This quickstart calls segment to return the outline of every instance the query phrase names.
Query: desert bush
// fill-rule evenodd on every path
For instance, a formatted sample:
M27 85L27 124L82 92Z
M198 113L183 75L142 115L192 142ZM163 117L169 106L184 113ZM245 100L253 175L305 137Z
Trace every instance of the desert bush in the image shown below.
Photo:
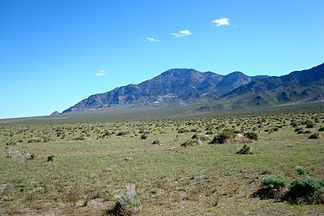
M51 162L54 161L54 155L51 155L47 157L47 162Z
M12 147L10 146L6 146L5 149L6 157L11 157L20 155L20 153Z
M288 191L283 198L283 199L296 204L304 203L313 204L324 204L324 179L317 179L308 175L307 173L303 172L304 173L300 173L301 177L301 178L292 182L290 186Z
M144 133L144 134L141 135L141 139L147 139L148 137L148 135Z
M135 185L126 185L127 192L121 195L116 196L116 200L117 200L114 207L113 208L106 211L106 215L117 216L128 216L132 215L136 213L140 210L142 205L140 199L135 190Z
M155 140L151 143L154 145L161 145L162 144L160 140Z
M235 153L238 154L252 154L253 153L252 148L246 145L242 145L244 146L237 152Z
M301 127L297 127L294 131L298 133L298 132L302 132L304 129Z
M275 127L270 130L276 132L280 129L278 127Z
M187 129L181 128L178 130L178 133L188 133L189 131Z
M203 142L199 139L191 139L181 144L182 147L185 147L197 145L201 145L202 143Z
M100 139L98 138L102 139L111 137L112 133L109 131L104 131L104 132L96 138Z
M43 136L42 139L43 142L49 142L51 139L49 137Z
M30 139L26 142L29 143L37 143L42 142L42 139L38 137L35 137Z
M280 176L269 176L265 178L262 181L262 185L268 188L275 189L281 189L285 187L286 185L286 179L284 177Z
M31 153L33 154L30 154L28 159L31 160L35 159L37 156L35 153Z
M296 120L292 120L290 124L292 127L297 127L298 126L298 122Z
M306 128L312 128L316 125L315 124L314 122L310 120L307 120L301 123L304 125L306 125Z
M206 133L206 135L209 135L214 134L214 131L212 130L207 130Z
M263 179L262 184L263 188L260 189L252 195L262 198L277 198L283 201L287 201L291 203L298 204L304 203L309 204L324 204L324 178L316 178L309 175L302 167L298 167L296 170L300 178L292 182L288 188L289 189L283 190L286 188L287 182L282 176L269 176Z
M243 135L252 140L258 140L258 134L254 132L250 132L246 133Z
M129 134L129 131L120 131L115 135L118 136L124 136Z
M6 144L8 146L12 146L17 144L17 141L15 140L11 140L13 139L9 140Z
M319 139L320 138L320 134L317 132L313 133L313 134L309 136L309 139Z
M303 167L298 166L297 168L296 166L296 171L298 174L299 175L306 175L307 173L304 169Z
M284 177L280 176L275 176L273 175L271 176L266 177L262 180L261 185L262 187L252 194L253 197L258 197L262 199L274 199L272 198L280 199L283 193L284 189L286 185L286 180Z
M73 138L73 140L85 140L86 138L85 134L82 134L77 137Z
M324 131L324 125L323 127L321 127L317 130L320 132Z
M234 131L235 130L229 129L224 129L220 134L216 135L210 143L211 144L223 144L227 141L226 140L233 138L235 136Z
M197 134L195 134L190 138L195 139L199 139L199 135Z

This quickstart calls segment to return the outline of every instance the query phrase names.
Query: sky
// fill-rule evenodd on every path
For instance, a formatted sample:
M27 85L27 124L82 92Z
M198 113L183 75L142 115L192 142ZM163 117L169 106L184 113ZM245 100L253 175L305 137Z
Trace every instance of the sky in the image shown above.
M90 95L109 91L117 87L150 79L171 68L193 68L200 71L212 71L224 75L234 71L240 71L250 76L264 74L278 76L297 70L307 69L324 62L324 0L165 0L13 0L0 0L0 118L7 118L48 115L54 111L63 111Z

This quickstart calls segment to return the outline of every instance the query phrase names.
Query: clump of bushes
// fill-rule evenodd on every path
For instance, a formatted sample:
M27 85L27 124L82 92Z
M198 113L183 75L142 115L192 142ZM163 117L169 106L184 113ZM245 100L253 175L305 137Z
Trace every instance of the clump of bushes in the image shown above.
M216 135L210 143L211 144L223 144L229 139L234 138L235 134L233 129L224 129L220 134Z
M263 186L259 190L252 194L254 197L258 197L262 199L280 199L281 196L287 183L285 178L281 176L278 176L273 175L266 177L262 180L261 185Z
M15 140L11 140L13 139L9 140L6 144L8 146L12 146L17 144L17 141Z
M42 139L39 137L34 137L30 139L26 142L29 143L37 143L42 142Z
M258 140L258 134L254 132L248 132L243 135L252 140Z
M253 140L258 140L258 135L254 132L249 132L244 134L244 135L239 132L240 131L236 131L233 129L224 129L223 131L214 137L210 143L211 144L222 144L230 142L237 143L249 143Z
M105 131L105 132L97 137L99 139L110 138L113 133L109 131Z
M73 138L73 140L76 140L81 141L86 139L86 136L83 134L81 134L77 137Z
M324 204L324 179L315 178L307 174L308 173L301 168L299 168L296 170L300 178L295 180L288 184L285 178L281 176L270 176L263 179L261 185L263 187L252 195L262 198L275 198L283 201L287 201L294 204L303 204L301 203L310 204ZM285 186L290 185L287 187Z
M324 178L316 178L309 175L305 170L300 167L296 169L297 172L300 177L299 179L295 180L290 184L288 192L287 192L283 198L283 200L289 201L290 203L299 204L303 203L310 204L324 204Z

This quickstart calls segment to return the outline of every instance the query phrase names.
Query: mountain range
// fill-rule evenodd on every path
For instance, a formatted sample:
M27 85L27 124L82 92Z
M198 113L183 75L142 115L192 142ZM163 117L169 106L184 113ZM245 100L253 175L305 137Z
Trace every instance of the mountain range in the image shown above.
M138 84L131 84L113 89L112 91L92 95L62 112L64 113L107 108L118 105L137 104L145 104L149 105L186 103L192 101L198 102L205 101L216 102L221 108L225 103L231 109L255 106L264 106L285 104L314 102L324 100L324 63L310 69L299 71L295 71L283 76L269 76L265 75L259 76L249 76L241 72L233 72L227 75L222 75L211 72L202 72L192 69L171 69L151 79Z

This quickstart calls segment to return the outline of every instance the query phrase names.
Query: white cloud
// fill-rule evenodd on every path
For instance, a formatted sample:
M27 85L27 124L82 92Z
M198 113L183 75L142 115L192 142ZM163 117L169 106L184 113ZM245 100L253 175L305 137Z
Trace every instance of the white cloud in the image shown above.
M175 37L178 38L192 35L191 31L187 29L183 29L185 30L180 30L179 32L175 33L171 33L170 35Z
M106 72L103 70L98 71L100 72L95 73L96 78L97 77L100 77L105 76Z
M150 43L155 43L161 41L159 39L151 37L147 37L143 40Z
M227 18L218 18L220 19L216 19L210 22L212 23L212 24L216 26L229 26L230 24L230 20Z

